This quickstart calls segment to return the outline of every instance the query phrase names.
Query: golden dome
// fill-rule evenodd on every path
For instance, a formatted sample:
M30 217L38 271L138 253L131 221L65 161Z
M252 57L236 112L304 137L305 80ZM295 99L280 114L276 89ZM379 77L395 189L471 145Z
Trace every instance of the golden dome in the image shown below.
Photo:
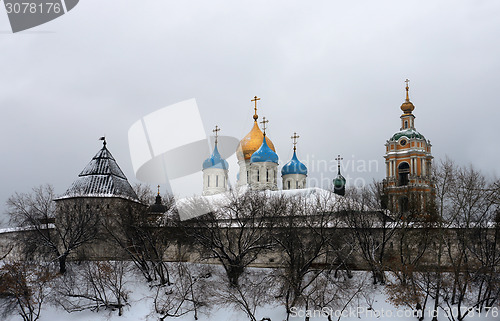
M409 88L408 84L409 80L407 78L406 83L406 99L404 103L400 107L402 111L406 114L411 114L412 112L415 108L413 104L413 103L410 102L409 97Z
M415 108L413 104L414 103L408 102L410 101L405 101L401 106L401 110L406 114L410 114Z
M249 133L241 140L238 146L236 154L237 154L238 160L246 160L250 159L253 153L258 149L259 149L262 144L263 140L263 134L258 125L255 119L253 127ZM266 141L269 147L275 152L276 152L273 144L271 140L266 135Z

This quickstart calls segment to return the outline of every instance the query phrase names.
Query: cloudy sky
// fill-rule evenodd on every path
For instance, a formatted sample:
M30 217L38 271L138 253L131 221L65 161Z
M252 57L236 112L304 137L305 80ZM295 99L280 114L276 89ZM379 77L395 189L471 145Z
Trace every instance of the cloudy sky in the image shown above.
M500 114L496 101L500 88L500 2L495 0L375 1L252 1L84 0L62 17L33 29L13 34L4 8L0 7L0 56L3 62L0 74L1 138L2 142L0 208L3 213L5 200L14 192L28 192L32 187L47 183L53 184L57 193L63 193L100 148L99 137L105 135L111 152L132 184L137 182L131 162L127 133L132 124L158 109L195 97L207 135L217 123L225 135L242 138L252 127L252 96L261 96L259 115L270 119L268 134L275 144L282 165L291 158L291 136L295 132L299 133L298 157L307 162L316 185L326 187L336 173L320 165L322 160L331 164L338 153L344 157L344 174L351 182L384 178L384 143L400 126L400 106L404 99L404 79L410 79L410 98L415 105L416 129L432 142L435 159L449 156L460 164L472 164L488 175L497 176L500 151L496 136ZM185 125L164 140L175 140L191 129ZM235 165L230 163L232 175L236 173Z

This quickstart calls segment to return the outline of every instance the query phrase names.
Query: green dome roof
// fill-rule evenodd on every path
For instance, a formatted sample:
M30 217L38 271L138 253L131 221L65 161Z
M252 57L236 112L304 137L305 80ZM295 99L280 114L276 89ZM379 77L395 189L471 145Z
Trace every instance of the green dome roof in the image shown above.
M390 140L395 141L399 140L400 138L404 136L409 139L413 138L420 139L424 139L425 141L425 137L414 129L408 129L397 132L393 135Z
M344 187L346 183L346 179L340 174L338 174L338 176L334 179L333 183L335 188L339 189Z

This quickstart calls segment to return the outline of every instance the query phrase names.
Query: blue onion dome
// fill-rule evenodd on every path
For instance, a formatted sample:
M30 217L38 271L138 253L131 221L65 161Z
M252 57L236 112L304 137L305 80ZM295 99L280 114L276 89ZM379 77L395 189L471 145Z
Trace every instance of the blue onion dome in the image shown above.
M268 146L266 136L264 136L262 144L258 150L253 153L250 159L251 164L252 163L259 162L273 162L277 164L278 164L278 155Z
M296 152L294 151L292 159L283 167L281 171L282 175L294 174L298 174L307 175L307 168L303 163L299 161L296 155Z
M396 133L392 136L390 140L392 141L396 141L400 139L400 138L404 136L408 139L412 139L412 138L425 140L425 137L417 131L414 129L409 128L409 129L402 130Z
M203 162L203 169L213 168L217 168L226 170L228 169L228 165L227 161L222 158L219 152L216 144L213 152L212 155Z

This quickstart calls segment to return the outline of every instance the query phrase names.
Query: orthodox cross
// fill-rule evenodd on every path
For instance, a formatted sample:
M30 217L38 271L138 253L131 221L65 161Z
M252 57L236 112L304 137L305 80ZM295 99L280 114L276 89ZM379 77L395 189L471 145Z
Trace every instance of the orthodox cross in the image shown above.
M217 144L218 140L218 133L221 129L216 125L214 130L213 131L215 134L215 144Z
M334 160L338 161L338 169L340 175L340 161L344 159L340 157L340 153L337 158Z
M295 131L293 136L291 136L292 141L293 139L294 150L295 152L296 148L297 140L300 136L297 135Z
M266 134L266 125L269 121L265 119L267 118L263 117L263 121L259 122L262 123L264 135Z
M255 121L256 120L258 119L257 110L257 101L261 99L256 96L253 97L255 98L250 101L255 102L255 108L254 106L255 113L253 117Z
M160 194L160 185L157 186L158 190L158 197Z
M409 82L411 82L407 79L405 80L406 86L406 101L409 101Z

